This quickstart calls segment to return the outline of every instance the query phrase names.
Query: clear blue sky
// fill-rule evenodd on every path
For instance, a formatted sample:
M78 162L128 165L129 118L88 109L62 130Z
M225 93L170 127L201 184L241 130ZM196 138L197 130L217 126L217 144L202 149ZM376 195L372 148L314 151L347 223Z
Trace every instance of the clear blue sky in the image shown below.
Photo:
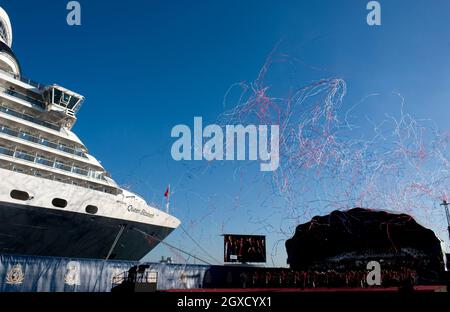
M166 184L173 184L172 213L181 219L186 230L218 259L222 259L222 232L266 234L273 259L269 264L285 265L286 257L283 243L273 250L275 242L286 237L274 233L282 222L283 215L272 211L269 205L261 203L261 194L271 191L259 182L259 172L255 171L241 179L233 173L233 163L210 170L196 170L194 164L173 162L170 153L172 127L181 123L192 125L194 116L202 116L207 123L213 123L224 110L222 100L230 85L239 81L253 81L271 50L282 40L278 50L299 59L306 65L286 75L280 75L274 84L295 82L305 84L315 79L338 76L347 81L348 93L343 102L349 108L370 93L380 93L380 98L360 112L366 116L377 116L399 110L399 99L390 95L398 91L405 99L408 111L417 118L432 119L442 131L449 130L450 100L450 2L444 0L420 1L382 1L382 26L370 28L366 23L366 0L326 1L229 1L92 1L82 0L82 26L70 28L66 23L66 0L0 1L11 18L14 34L13 49L20 60L24 75L38 81L59 84L84 95L87 99L78 116L79 120L74 129L93 155L99 159L119 184L129 186L148 200L161 205ZM178 230L166 241L204 257L200 250ZM175 256L167 247L160 246L148 258L156 261L161 255ZM274 196L272 206L283 206ZM258 224L257 217L272 221ZM283 228L289 237L293 229ZM441 230L444 224L435 225Z

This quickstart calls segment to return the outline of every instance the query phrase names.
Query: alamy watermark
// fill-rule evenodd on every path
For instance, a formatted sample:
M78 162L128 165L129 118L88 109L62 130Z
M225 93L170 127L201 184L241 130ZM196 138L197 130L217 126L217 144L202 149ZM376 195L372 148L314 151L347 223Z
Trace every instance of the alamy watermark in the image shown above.
M381 286L381 266L379 262L375 261L370 261L367 265L366 269L369 271L366 278L367 285L372 286Z
M367 24L370 26L381 26L381 5L379 1L369 1L366 6L366 9L370 11L366 18ZM69 12L66 19L68 26L81 26L81 5L79 1L69 1L66 7Z
M377 1L371 1L367 3L366 9L370 11L367 16L366 20L368 25L371 26L380 26L381 24L381 6L379 2Z
M70 12L68 12L66 20L68 25L71 26L80 26L81 24L81 4L77 1L69 1L67 4L66 9Z
M279 166L279 125L227 125L223 128L216 124L211 124L203 128L203 122L202 117L195 117L193 132L188 125L177 125L171 130L171 138L178 138L173 144L171 150L172 158L177 161L186 160L230 161L235 160L241 161L245 160L256 161L260 161L260 171L276 171Z

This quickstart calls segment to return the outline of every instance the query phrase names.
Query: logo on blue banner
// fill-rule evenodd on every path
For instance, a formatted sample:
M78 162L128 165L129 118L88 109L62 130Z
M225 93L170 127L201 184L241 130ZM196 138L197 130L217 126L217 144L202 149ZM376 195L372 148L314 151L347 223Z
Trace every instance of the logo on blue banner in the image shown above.
M75 261L71 261L67 264L66 269L66 273L64 277L65 284L66 284L70 286L79 286L80 284L80 263Z
M19 264L17 264L13 266L13 268L7 273L6 280L6 284L13 285L18 285L23 283L24 279L24 274L22 268L23 267Z

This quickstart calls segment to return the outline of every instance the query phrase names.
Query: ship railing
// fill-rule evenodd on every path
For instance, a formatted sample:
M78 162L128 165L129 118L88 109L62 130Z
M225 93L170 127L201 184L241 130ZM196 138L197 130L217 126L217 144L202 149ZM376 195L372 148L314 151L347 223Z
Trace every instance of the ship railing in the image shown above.
M14 74L4 71L1 72L11 77L27 84L37 88L37 89L42 90L45 88L45 85L32 80L23 76Z
M0 87L0 91L1 91L5 94L15 97L30 103L31 104L41 107L41 108L45 108L45 103L36 99L30 97L22 93L18 92L15 90L9 88Z
M136 272L130 271L132 270L126 271L125 271L114 276L113 275L112 283L113 287L118 286L124 283L130 283L134 284L139 283L146 283L144 284L152 283L156 284L158 279L158 272L154 271L148 271L146 268L143 272L138 268Z
M113 276L112 279L112 283L113 287L116 286L120 285L124 282L126 281L127 277L127 271L126 271L119 273Z
M26 133L19 131L13 130L5 126L0 126L0 132L15 137L31 142L38 144L55 149L62 151L69 154L74 155L85 158L87 158L84 152L59 144L55 143L45 139L36 137Z
M60 131L60 126L44 121L38 119L32 116L22 113L16 111L8 107L1 105L0 108L0 112L2 112L21 119L40 125L56 131Z
M105 181L104 174L101 172L89 169L90 170L83 169L74 165L70 165L59 162L55 160L51 160L44 157L29 154L23 151L13 150L0 146L0 154L38 164L53 168L58 169L91 178L99 180Z
M21 81L25 83L33 86L40 90L43 90L45 87L45 85L34 81L28 78L21 76L14 75L16 76L15 78L20 80Z

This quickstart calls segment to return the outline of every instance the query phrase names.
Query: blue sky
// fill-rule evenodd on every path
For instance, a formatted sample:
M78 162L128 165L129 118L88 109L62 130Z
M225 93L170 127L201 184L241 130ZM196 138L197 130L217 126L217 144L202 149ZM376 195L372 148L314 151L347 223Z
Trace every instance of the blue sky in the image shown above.
M228 232L268 235L270 265L285 265L286 257L283 244L274 244L287 238L279 233L283 223L283 214L269 207L283 207L283 200L275 196L268 199L264 195L271 192L261 173L251 168L242 177L236 169L241 165L233 163L210 168L201 163L176 163L170 156L172 126L179 124L192 125L194 116L202 116L205 123L214 123L224 110L223 97L234 82L255 80L268 55L279 41L278 51L301 60L304 65L289 69L274 70L270 83L273 89L282 89L291 84L302 85L321 78L340 77L346 81L348 90L343 104L350 107L369 94L378 93L377 99L370 99L358 114L375 118L399 111L399 99L393 92L401 93L408 111L418 119L430 119L442 131L449 131L450 95L450 3L446 1L380 1L382 8L382 26L370 28L366 23L366 0L320 1L92 1L82 0L82 26L72 28L66 24L66 1L42 0L37 1L0 1L1 5L9 14L13 24L14 38L13 49L19 58L24 75L38 81L59 84L84 95L87 99L78 115L79 119L74 129L93 155L99 159L119 184L128 186L151 202L161 205L167 184L173 184L172 213L182 220L184 228L216 258L222 259L221 234ZM180 229L167 239L172 244L205 257ZM166 247L160 246L145 259L158 260L161 255L176 257L180 261L184 261ZM436 228L442 236L444 223L437 223ZM290 236L293 229L284 227L285 235ZM257 223L259 216L266 221Z

